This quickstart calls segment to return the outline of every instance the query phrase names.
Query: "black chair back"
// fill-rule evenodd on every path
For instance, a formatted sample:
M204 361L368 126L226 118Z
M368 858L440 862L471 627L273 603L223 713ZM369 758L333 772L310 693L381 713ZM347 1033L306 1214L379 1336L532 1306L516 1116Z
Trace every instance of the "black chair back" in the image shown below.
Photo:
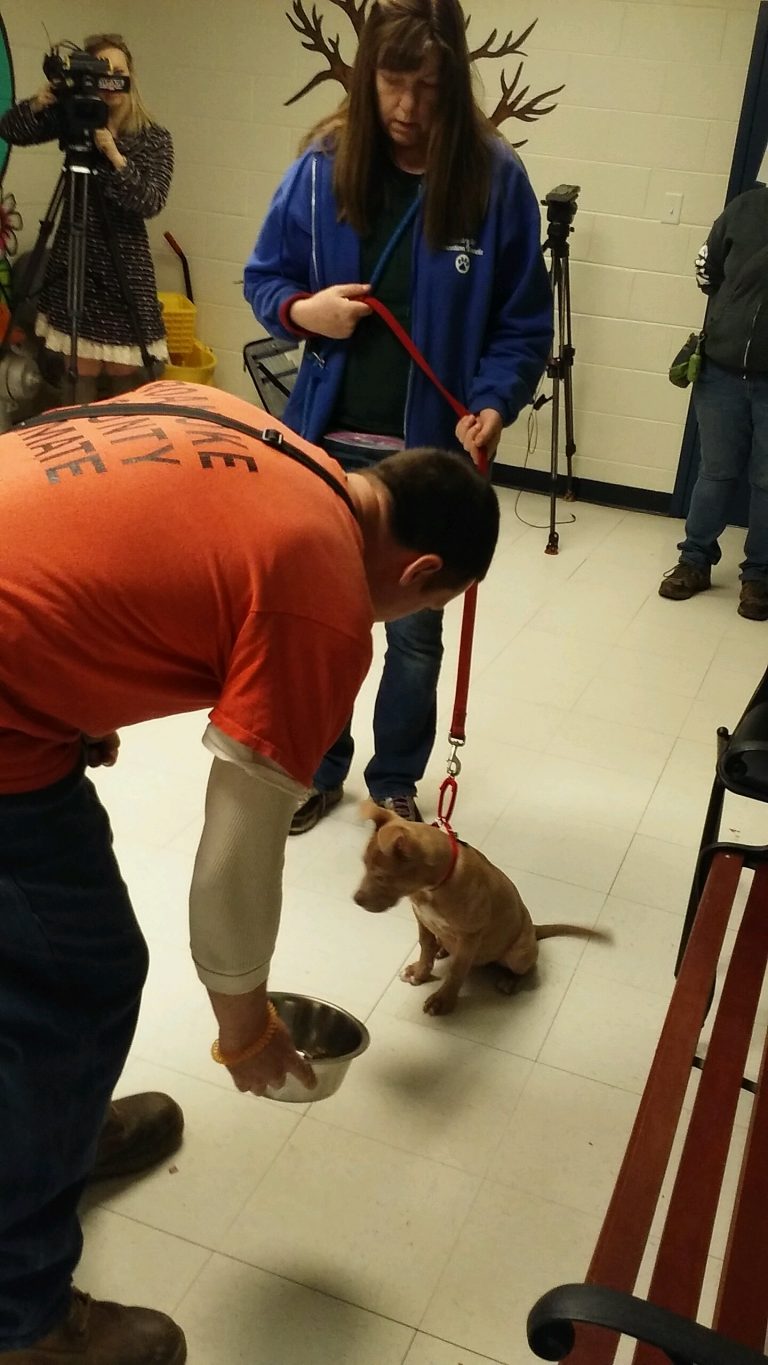
M281 418L284 412L298 372L300 343L296 341L284 341L269 336L245 344L243 351L244 366L254 383L262 406L270 415Z

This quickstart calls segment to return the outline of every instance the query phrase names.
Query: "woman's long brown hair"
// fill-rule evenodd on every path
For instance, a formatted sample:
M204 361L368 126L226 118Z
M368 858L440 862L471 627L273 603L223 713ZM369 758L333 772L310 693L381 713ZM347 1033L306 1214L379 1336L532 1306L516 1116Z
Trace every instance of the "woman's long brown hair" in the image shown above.
M417 71L430 51L438 55L439 94L428 145L424 191L424 230L429 247L439 249L458 239L476 235L488 205L491 171L490 143L497 132L477 103L473 92L464 16L458 0L376 0L363 27L346 99L334 113L319 122L301 142L304 149L314 144L335 152L334 189L340 215L362 236L368 235L380 201L382 179L381 168L388 155L387 140L379 118L375 80L377 69L405 72Z

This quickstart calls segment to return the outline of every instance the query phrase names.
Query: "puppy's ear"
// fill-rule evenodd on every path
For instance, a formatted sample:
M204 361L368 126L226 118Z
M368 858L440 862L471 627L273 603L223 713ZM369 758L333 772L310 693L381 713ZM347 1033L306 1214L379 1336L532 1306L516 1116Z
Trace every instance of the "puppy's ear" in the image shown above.
M360 804L360 813L363 818L372 820L377 829L382 827L392 820L396 818L393 811L381 807L371 799L367 799Z
M401 861L406 861L411 851L412 845L411 837L407 828L403 828L403 823L399 819L397 824L389 824L379 828L378 837L378 845L381 851Z

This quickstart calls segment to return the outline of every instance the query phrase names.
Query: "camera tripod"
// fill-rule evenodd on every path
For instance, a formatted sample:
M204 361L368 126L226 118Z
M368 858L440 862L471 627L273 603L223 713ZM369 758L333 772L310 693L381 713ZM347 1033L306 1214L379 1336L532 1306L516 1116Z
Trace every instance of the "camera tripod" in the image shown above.
M147 348L111 221L104 203L97 167L93 164L97 154L90 138L83 135L77 142L60 144L65 154L64 164L24 271L17 297L18 301L10 317L0 349L0 360L8 352L17 312L38 278L48 243L66 202L68 207L67 310L70 327L70 352L67 372L73 401L75 401L78 376L78 348L83 310L87 264L87 238L90 191L93 196L121 296L127 312L133 337L140 351L147 381L153 378L153 360Z
M572 329L569 261L570 257L569 236L572 231L572 216L550 214L548 233L543 249L551 252L550 282L553 294L555 314L555 333L552 354L547 366L547 375L552 381L551 463L550 468L550 509L549 532L545 553L555 555L559 550L559 535L556 529L556 510L558 486L558 458L560 435L560 401L562 392L564 413L566 469L564 497L567 502L575 500L577 493L573 478L573 458L575 452L572 373L575 351L572 341Z

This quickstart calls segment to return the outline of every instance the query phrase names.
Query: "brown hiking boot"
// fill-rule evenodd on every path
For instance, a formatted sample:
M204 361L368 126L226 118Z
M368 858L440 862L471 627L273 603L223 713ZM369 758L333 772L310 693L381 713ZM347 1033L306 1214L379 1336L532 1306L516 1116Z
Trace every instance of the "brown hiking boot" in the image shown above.
M747 619L756 620L768 620L768 580L760 579L742 581L738 614Z
M681 560L674 568L666 573L663 578L658 591L660 596L674 600L685 600L711 587L711 570L709 566L703 567Z
M68 1314L62 1323L31 1346L3 1354L3 1363L9 1365L183 1365L187 1356L185 1337L180 1328L164 1313L138 1307L127 1307L106 1301L91 1300L87 1295L73 1288Z
M313 788L308 798L298 809L293 817L289 831L289 835L297 835L307 832L315 827L321 819L339 804L343 795L343 785L322 792Z
M178 1149L182 1139L184 1120L182 1111L173 1099L163 1094L150 1092L113 1101L110 1105L99 1138L95 1164L88 1179L92 1181L138 1173L167 1158Z

